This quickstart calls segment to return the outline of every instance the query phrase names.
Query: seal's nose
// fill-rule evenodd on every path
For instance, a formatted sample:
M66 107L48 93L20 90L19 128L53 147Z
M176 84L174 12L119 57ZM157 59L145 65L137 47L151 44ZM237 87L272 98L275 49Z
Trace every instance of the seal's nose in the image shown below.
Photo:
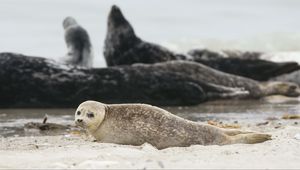
M77 122L81 123L83 120L81 119L77 119Z

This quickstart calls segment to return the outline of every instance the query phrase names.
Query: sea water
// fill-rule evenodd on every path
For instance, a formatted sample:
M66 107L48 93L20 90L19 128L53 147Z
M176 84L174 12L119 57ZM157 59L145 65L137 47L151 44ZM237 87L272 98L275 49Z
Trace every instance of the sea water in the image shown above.
M161 107L179 116L193 121L206 123L208 121L223 122L231 124L237 123L246 127L247 124L254 125L258 123L266 122L268 118L279 119L281 123L291 123L291 121L281 119L284 114L298 114L299 107L299 101L286 102L274 104L258 100L234 100L228 101L213 101L194 106L176 107ZM56 123L64 125L74 125L74 120L75 108L71 109L0 109L0 137L19 136L46 135L36 130L23 128L25 124L31 122L42 122L45 115L47 114L48 118L47 123ZM63 130L62 133L66 133Z

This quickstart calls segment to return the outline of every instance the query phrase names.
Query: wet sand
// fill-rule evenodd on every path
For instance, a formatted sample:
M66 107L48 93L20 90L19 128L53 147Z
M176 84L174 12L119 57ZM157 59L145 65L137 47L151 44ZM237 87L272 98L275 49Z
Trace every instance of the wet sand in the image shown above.
M114 169L118 168L143 169L184 169L188 168L193 169L235 169L239 168L248 169L299 169L300 165L300 139L296 137L300 132L300 119L282 119L282 115L286 113L297 113L298 109L298 103L291 103L277 104L250 102L234 102L230 104L226 101L221 102L213 102L198 106L193 107L165 108L175 113L189 119L202 122L207 124L207 120L212 120L223 125L230 124L240 125L242 130L246 130L257 131L267 133L272 135L272 140L257 144L238 144L222 146L213 145L209 146L196 145L188 147L177 147L158 150L149 144L145 144L141 146L134 146L109 144L94 142L83 134L80 134L71 132L58 135L48 136L39 136L32 134L28 135L10 136L1 136L0 153L0 168L64 168L78 169L87 168L109 168Z

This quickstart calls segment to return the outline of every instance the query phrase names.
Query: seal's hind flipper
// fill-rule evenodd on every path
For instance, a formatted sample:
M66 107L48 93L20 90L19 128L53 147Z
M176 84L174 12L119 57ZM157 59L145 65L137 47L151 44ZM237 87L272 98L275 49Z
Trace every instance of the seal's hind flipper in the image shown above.
M226 135L231 136L235 136L239 134L247 134L252 133L254 132L244 131L236 130L228 129L224 129L223 131Z
M268 140L271 140L271 135L267 134L257 133L249 133L245 134L240 134L233 136L229 136L232 137L232 143L242 143L249 144L260 143L264 142Z

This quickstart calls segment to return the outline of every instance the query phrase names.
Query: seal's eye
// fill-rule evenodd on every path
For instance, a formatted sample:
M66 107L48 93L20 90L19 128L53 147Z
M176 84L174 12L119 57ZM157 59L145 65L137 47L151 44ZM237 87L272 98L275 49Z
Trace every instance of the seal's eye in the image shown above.
M297 89L297 86L295 85L293 85L289 87L293 90Z
M79 111L77 111L77 115L80 115L82 113Z
M90 112L88 113L87 114L88 119L89 118L93 118L94 116L94 114Z

